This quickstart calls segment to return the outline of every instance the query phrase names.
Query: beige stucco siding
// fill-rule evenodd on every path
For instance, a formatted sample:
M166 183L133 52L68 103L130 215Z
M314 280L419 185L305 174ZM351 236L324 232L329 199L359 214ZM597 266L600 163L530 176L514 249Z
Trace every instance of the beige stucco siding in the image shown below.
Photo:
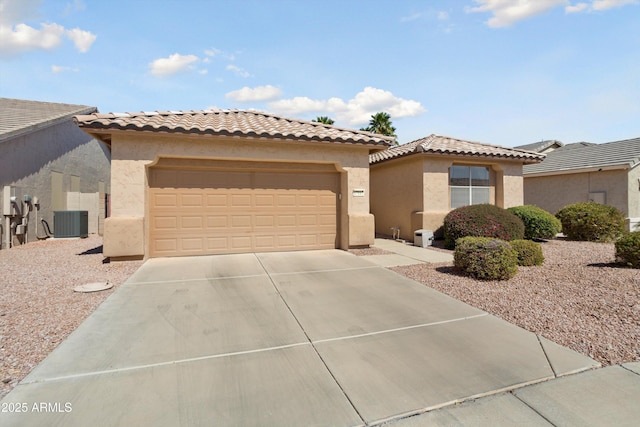
M524 183L522 171L522 164L510 163L497 163L492 167L499 172L497 176L502 176L502 189L503 195L496 195L496 204L501 207L506 208L524 205ZM496 181L501 181L497 177ZM496 192L500 191L497 187Z
M375 226L376 232L385 235L392 235L392 227L398 227L402 238L413 240L412 212L423 211L423 160L415 156L384 164L372 165L370 170L371 190L371 210L375 217Z
M606 194L606 203L617 208L627 216L631 213L630 204L633 197L628 180L628 170L610 170L608 171L576 173L536 177L526 176L524 180L524 191L525 203L535 205L554 214L566 205L588 201L590 193L602 192ZM627 197L628 193L631 197Z
M39 236L46 235L40 222L43 218L54 229L53 210L87 210L91 213L89 232L94 233L103 231L97 227L100 222L100 203L104 203L104 198L99 197L99 183L104 182L103 192L109 192L110 164L110 154L106 145L90 137L68 119L16 137L0 142L0 195L4 186L12 186L12 194L20 201L25 194L38 198L40 206L37 223L35 210L30 211L26 240L31 241L36 240L36 226ZM25 241L24 236L14 236L11 242L15 245ZM0 241L2 248L6 248L6 230ZM4 200L0 196L0 212Z
M629 171L628 176L628 215L630 219L630 229L635 230L640 230L640 165L638 165Z
M297 141L281 141L240 138L117 133L112 136L112 198L111 213L113 218L119 218L117 228L105 241L105 255L117 257L118 247L123 246L127 227L123 223L123 218L128 218L132 228L132 236L139 234L140 220L146 218L147 168L160 158L179 158L237 160L264 162L290 162L334 165L336 170L341 173L340 226L340 248L372 244L374 236L373 219L369 209L369 198L368 147L333 143L308 143ZM136 248L125 256L147 254L144 238L135 237L136 242L126 241L127 248ZM365 197L354 197L354 190L364 190ZM143 235L148 226L143 222ZM105 227L109 230L109 219Z
M504 208L523 204L523 189L522 166L520 162L484 159L478 160L460 156L418 154L395 160L386 161L371 166L371 179L372 193L371 208L376 220L376 233L391 234L391 227L400 227L400 235L403 239L412 240L414 231L418 229L436 230L442 226L445 217L451 209L449 178L449 170L452 165L485 166L490 168L490 201Z

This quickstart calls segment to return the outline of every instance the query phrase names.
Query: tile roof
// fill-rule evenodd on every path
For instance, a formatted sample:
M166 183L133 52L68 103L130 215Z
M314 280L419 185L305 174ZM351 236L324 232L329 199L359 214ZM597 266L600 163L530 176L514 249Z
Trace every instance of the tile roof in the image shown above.
M74 119L79 127L106 142L110 142L109 130L124 131L141 131L208 135L239 136L261 138L331 142L372 145L383 149L391 145L393 138L367 132L345 129L320 123L280 117L262 112L234 110L203 110L201 111L183 111L95 114L78 116Z
M374 164L393 159L409 155L422 153L445 154L479 158L499 158L519 160L525 163L537 163L543 160L545 155L527 151L462 140L433 134L429 136L406 144L392 147L384 151L371 154L369 158L370 164Z
M561 141L553 140L544 140L539 142L528 144L517 146L513 148L524 150L537 152L541 152L554 145L561 147L564 145Z
M567 145L561 149L550 152L542 163L534 165L528 165L523 168L523 175L542 174L549 175L567 173L583 169L610 168L632 168L640 163L640 138L624 140L600 144L590 144L580 143Z
M60 120L70 118L75 115L82 114L88 114L97 111L96 107L58 103L25 100L5 98L0 98L0 141L9 139L41 128L47 126Z

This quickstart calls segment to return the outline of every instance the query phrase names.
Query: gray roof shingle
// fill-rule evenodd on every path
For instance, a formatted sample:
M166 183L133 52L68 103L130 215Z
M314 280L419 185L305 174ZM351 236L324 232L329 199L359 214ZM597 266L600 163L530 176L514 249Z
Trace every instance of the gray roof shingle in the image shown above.
M0 98L0 141L6 140L44 127L63 119L66 119L79 114L89 114L97 111L97 107L59 103L45 102L5 98Z
M584 169L621 167L630 169L640 163L640 138L624 140L600 144L585 145L581 144L575 145L571 144L549 153L544 161L538 164L524 166L523 175L542 174L559 174Z
M562 142L555 140L546 140L538 142L524 145L517 146L513 148L524 150L537 152L541 152L550 147L554 145L561 147L564 145Z
M76 124L81 128L106 142L110 142L109 130L124 131L132 130L140 131L229 136L239 136L261 138L331 142L370 145L383 149L391 145L393 138L367 132L345 129L320 123L280 117L262 112L234 110L202 110L200 111L182 111L96 114L84 115L75 117Z
M528 151L503 147L468 141L433 134L424 138L405 144L392 147L384 151L371 154L369 158L370 164L374 164L393 159L409 155L421 153L446 154L480 158L499 158L519 160L525 163L536 163L544 160L544 155Z

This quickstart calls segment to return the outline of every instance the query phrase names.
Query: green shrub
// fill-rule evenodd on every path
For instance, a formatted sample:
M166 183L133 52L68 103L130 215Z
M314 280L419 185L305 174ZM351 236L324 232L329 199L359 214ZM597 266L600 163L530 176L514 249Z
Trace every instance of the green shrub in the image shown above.
M615 243L616 257L616 261L630 267L636 268L640 268L640 231L634 231L626 234Z
M464 237L457 240L454 255L454 265L464 271L469 275L477 279L486 280L507 280L513 277L517 272L517 265L518 259L517 252L513 249L509 243L502 240L482 237Z
M562 226L560 220L550 213L536 206L530 205L513 207L506 209L517 216L523 221L525 229L524 237L531 240L536 239L553 239L557 234L561 232Z
M530 240L514 240L510 242L513 249L517 252L518 264L520 266L538 266L543 264L544 258L541 245Z
M519 218L506 210L497 206L488 204L466 206L455 209L448 213L444 220L445 248L454 249L457 239L469 236L498 238L496 239L507 240L523 239L524 235L524 225Z
M562 223L562 231L570 240L604 242L608 242L613 241L622 235L625 229L626 220L623 214L614 207L607 205L590 202L578 203L566 206L559 211L556 215Z

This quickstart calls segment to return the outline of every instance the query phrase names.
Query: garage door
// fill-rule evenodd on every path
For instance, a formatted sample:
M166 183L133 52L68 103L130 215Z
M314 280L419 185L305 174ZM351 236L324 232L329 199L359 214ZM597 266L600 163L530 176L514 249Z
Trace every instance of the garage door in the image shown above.
M337 197L339 185L339 175L334 172L291 172L220 170L190 170L151 168L149 175L148 201L149 205L149 255L153 257L255 252L324 249L335 248L337 232Z

